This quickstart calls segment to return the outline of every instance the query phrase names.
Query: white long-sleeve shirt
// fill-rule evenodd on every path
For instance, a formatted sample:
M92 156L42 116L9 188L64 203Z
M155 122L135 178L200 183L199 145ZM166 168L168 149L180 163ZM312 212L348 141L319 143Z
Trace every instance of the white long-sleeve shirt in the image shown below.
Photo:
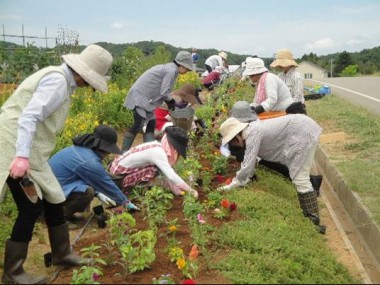
M285 83L279 77L272 73L268 73L265 82L265 86L266 100L261 103L261 104L265 111L285 111L288 106L294 102L295 102L291 95L289 90ZM257 97L257 93L260 88L260 83L256 89L256 95L254 103L258 103L256 101Z
M29 158L30 151L38 122L43 121L53 113L74 92L77 86L71 71L66 64L62 64L61 67L65 74L65 76L57 72L53 72L43 77L34 93L32 98L28 104L23 110L18 120L18 134L16 144L16 156ZM69 88L68 86L67 82L69 82Z
M212 55L206 59L205 64L210 66L213 70L218 66L224 67L223 66L223 60L221 56L217 55Z
M168 157L166 153L161 145L161 143L157 141L154 141L141 144L135 147L121 156L118 160L118 165L127 168L135 168L144 167L152 165L156 166L168 180L178 187L184 190L190 190L191 188L174 170L171 166L169 162ZM146 147L148 146L157 146L155 147Z

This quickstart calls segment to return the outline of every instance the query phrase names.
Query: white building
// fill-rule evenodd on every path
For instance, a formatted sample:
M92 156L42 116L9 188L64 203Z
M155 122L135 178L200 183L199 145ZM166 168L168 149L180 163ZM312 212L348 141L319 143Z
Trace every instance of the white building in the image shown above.
M328 71L311 62L307 61L304 61L299 64L298 65L297 70L301 75L304 79L308 79L321 80L328 77Z

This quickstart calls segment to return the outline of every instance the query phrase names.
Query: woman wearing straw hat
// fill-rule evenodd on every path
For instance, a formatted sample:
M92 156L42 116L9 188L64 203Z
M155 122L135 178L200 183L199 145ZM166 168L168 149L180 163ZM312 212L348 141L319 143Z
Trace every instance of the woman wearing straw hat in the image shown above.
M160 173L166 177L162 179L163 186L167 186L176 195L181 195L183 191L190 193L197 198L199 193L190 187L172 168L177 162L181 156L186 159L186 150L188 142L188 136L185 130L176 126L170 126L165 129L165 133L160 142L156 141L148 142L135 146L114 160L111 165L110 172L113 175L122 177L121 188L126 191L139 184L152 184L155 177Z
M281 69L281 72L276 75L285 82L288 87L293 98L295 102L300 102L304 105L305 100L303 90L304 90L303 79L300 74L300 73L296 71L297 66L298 66L297 62L293 58L293 53L288 49L280 49L276 54L276 59L269 65L272 67Z
M231 147L237 147L246 148L241 166L235 177L229 185L218 188L219 191L227 191L247 184L255 171L257 157L270 161L277 162L287 166L291 180L295 184L300 205L304 215L310 219L318 228L321 233L324 233L325 227L320 225L317 196L310 181L309 174L314 158L315 151L322 130L316 122L307 116L300 114L291 114L284 116L275 118L268 120L254 120L249 123L244 123L233 117L228 118L220 127L220 132L222 136L222 146L227 144Z
M191 53L186 51L180 51L177 54L175 59L171 63L157 65L144 72L137 80L130 89L124 102L125 107L133 111L134 119L134 123L133 125L124 136L122 147L122 151L127 151L131 147L138 132L141 131L146 123L146 128L143 137L143 141L146 142L154 140L154 133L156 121L154 110L164 102L167 104L169 109L175 109L175 100L172 98L171 93L178 75L187 73L189 71L193 70L193 63Z
M29 243L32 238L34 225L43 211L48 230L50 243L52 251L52 265L74 266L88 263L89 259L82 259L71 251L68 227L65 220L63 210L64 194L60 185L49 167L48 160L55 147L56 136L63 128L70 108L70 97L74 92L76 88L90 86L102 92L106 92L108 88L105 76L113 61L112 55L108 51L97 45L89 45L79 54L68 54L63 56L64 63L59 66L52 66L41 69L24 80L8 100L3 104L0 114L0 180L1 198L4 198L5 190L9 188L17 206L18 214L12 230L11 237L6 242L2 283L31 284L46 283L48 278L41 276L33 276L24 271L23 264L26 260ZM35 191L36 200L32 199L24 193L24 189L20 183L23 177L30 179L29 188ZM34 182L34 187L30 186Z
M222 51L217 55L212 55L206 59L205 63L205 67L208 72L209 73L210 73L218 66L222 67L223 69L227 67L228 66L227 61L228 56L226 52Z

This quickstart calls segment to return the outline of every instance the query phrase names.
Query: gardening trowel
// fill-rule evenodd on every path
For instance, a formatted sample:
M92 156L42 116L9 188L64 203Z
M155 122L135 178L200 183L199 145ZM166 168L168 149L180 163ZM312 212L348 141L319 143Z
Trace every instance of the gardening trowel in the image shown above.
M36 204L37 203L39 198L35 187L33 182L27 177L29 176L24 176L20 182L20 184L24 192L29 200L34 204Z

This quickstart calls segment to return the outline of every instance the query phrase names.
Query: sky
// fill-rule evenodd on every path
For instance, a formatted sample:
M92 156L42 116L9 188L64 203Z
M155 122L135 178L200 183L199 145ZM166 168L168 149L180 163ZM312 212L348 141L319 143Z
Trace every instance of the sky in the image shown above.
M215 49L243 55L256 55L260 57L272 57L278 49L289 48L296 59L305 54L314 53L320 56L344 51L353 52L380 46L380 0L374 0L236 0L65 0L0 0L0 8L1 40L5 40L3 35L19 35L45 37L45 29L48 37L57 37L59 28L79 33L79 44L86 45L98 42L106 42L118 44L142 41L161 41L179 48ZM45 46L45 40L35 39L26 39L36 46ZM6 41L22 44L22 38L6 37ZM48 40L48 47L54 46L55 40Z

